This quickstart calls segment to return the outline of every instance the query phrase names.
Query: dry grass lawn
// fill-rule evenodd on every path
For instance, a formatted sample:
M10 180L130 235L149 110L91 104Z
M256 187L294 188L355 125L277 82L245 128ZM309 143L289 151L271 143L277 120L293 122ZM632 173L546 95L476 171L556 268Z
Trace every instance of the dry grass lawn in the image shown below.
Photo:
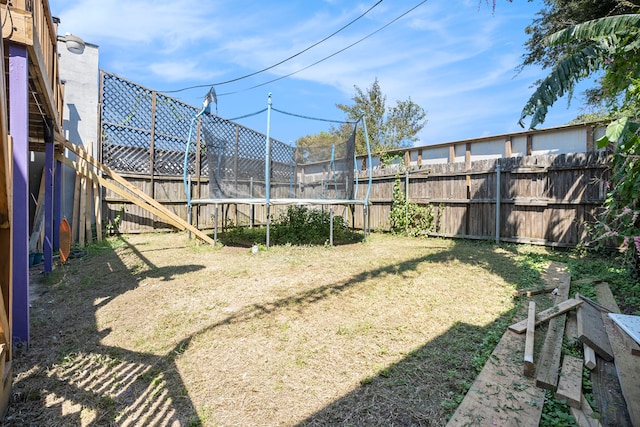
M455 404L475 377L474 359L493 326L501 335L513 311L512 289L537 275L522 263L518 247L436 239L413 239L374 234L367 242L339 247L274 247L254 254L245 248L197 246L183 234L152 234L111 238L108 244L92 248L87 256L69 261L45 279L34 268L30 350L16 350L14 390L4 426L131 426L135 425L188 426L444 425Z

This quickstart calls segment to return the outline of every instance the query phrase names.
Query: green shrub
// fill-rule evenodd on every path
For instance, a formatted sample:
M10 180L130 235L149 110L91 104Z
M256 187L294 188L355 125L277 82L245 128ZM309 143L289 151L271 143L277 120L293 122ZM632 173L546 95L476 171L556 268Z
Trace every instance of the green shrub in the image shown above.
M402 234L409 236L425 236L432 232L436 231L436 222L435 210L432 205L428 204L424 206L408 201L402 188L402 181L399 175L397 175L393 185L393 198L389 217L391 233Z

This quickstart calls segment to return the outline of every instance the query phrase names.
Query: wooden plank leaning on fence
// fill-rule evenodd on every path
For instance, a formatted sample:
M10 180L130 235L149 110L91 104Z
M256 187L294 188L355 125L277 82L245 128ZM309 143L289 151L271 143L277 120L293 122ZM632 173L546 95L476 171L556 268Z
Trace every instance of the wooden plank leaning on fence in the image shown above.
M58 154L57 159L73 168L82 174L95 180L105 187L164 220L180 230L187 230L193 233L198 238L212 245L216 243L202 231L190 224L130 183L124 178L91 156L81 147L73 144L66 140L60 140L64 147L67 148L88 163L87 167L82 167L76 162L66 158ZM117 185L94 172L89 165L94 167L122 186Z

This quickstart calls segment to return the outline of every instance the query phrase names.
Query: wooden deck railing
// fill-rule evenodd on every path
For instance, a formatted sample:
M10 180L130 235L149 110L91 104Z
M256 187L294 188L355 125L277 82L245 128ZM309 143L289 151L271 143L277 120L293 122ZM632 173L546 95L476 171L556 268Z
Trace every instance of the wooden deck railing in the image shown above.
M21 44L26 44L29 50L30 62L34 67L33 73L29 73L34 79L35 90L48 116L54 119L58 131L61 131L62 123L63 95L63 88L59 78L57 54L57 20L54 20L51 14L48 0L13 0L9 2L5 0L0 0L3 11L3 16L10 16L13 23L13 28L3 28L3 37Z

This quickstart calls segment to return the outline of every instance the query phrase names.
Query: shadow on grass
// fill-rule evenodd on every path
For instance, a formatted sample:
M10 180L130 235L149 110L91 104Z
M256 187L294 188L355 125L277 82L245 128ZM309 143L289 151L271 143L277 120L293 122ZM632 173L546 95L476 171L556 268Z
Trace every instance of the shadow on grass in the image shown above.
M48 277L43 278L37 271L32 272L31 347L16 354L14 361L14 382L10 404L1 426L101 426L105 425L186 426L201 426L201 422L176 369L175 360L179 355L174 352L164 355L148 354L100 344L100 340L110 333L110 329L100 330L96 322L95 312L113 298L135 288L148 276L168 280L184 274L202 269L202 265L183 265L157 268L134 246L120 237L115 246L125 245L141 263L131 270L124 265L115 250L107 246L93 247L90 255L82 259L71 260L64 266L60 266ZM140 301L140 311L144 312L145 301Z
M436 426L445 424L447 414L452 413L474 380L477 372L474 366L478 361L478 349L487 335L492 333L496 327L505 324L502 318L489 325L482 327L457 322L446 332L410 353L400 361L383 369L375 376L362 380L360 386L301 422L298 426Z
M136 248L123 239L120 244L127 246L146 268L127 269L114 249L104 248L96 255L71 263L62 269L65 276L78 284L79 276L92 277L90 286L71 287L63 280L49 285L52 292L45 291L33 303L32 349L16 357L14 392L3 426L34 425L44 426L63 425L173 425L198 426L203 424L177 371L175 360L187 350L194 338L222 326L247 321L260 316L272 316L284 308L309 306L327 298L351 290L364 289L369 279L410 274L422 263L445 263L453 260L481 267L501 276L509 283L522 283L522 277L534 276L527 266L517 265L507 252L497 253L494 246L486 243L458 241L444 250L395 264L389 264L355 274L348 281L329 284L274 300L248 306L190 335L178 343L173 350L163 355L147 354L99 344L110 330L100 330L96 322L95 311L106 301L137 287L145 277L161 277L165 280L204 268L199 265L178 265L174 267L157 268ZM377 376L364 379L359 387L305 420L302 425L440 425L476 376L479 353L497 332L496 343L513 313L506 313L490 325L481 327L458 322L445 333L413 351L402 360L380 371ZM110 271L129 271L123 280L113 281ZM141 301L139 309L143 312L146 301ZM473 277L468 282L473 287Z

